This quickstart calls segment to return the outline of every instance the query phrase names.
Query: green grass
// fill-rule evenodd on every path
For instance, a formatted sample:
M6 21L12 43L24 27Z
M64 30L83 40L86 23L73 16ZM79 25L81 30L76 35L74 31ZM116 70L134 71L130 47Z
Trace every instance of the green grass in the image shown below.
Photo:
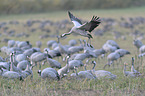
M126 40L119 39L115 40L111 32L107 32L102 36L93 36L92 44L93 44L96 49L97 49L101 48L104 43L108 40L111 39L116 41L120 46L123 49L129 50L132 53L122 58L122 63L119 63L118 68L116 62L115 63L115 69L111 66L110 68L106 68L106 70L111 72L116 75L117 75L117 79L113 80L84 80L80 81L74 79L69 76L72 72L72 71L69 73L67 78L63 78L62 80L58 81L47 80L43 80L38 76L37 72L38 68L33 68L34 77L32 82L29 77L27 79L23 81L15 80L8 80L1 78L0 79L0 95L3 96L9 96L7 95L14 96L29 96L27 95L34 96L48 96L52 95L63 96L71 96L75 95L78 96L83 95L81 96L111 95L115 95L119 96L126 95L141 95L145 94L145 82L144 75L142 77L138 78L131 79L124 77L123 73L123 62L125 62L130 63L126 70L130 70L131 57L133 56L134 57L138 55L137 50L132 43L133 41L133 37L128 35L126 32L127 32L131 33L132 31L115 25L115 29L120 32L124 35L126 36ZM72 10L72 13L76 16L81 18L84 20L90 20L90 18L94 15L96 15L102 18L102 17L109 18L109 17L114 18L119 21L121 16L122 17L135 17L140 16L145 17L145 7L144 7L139 8L117 9L112 9L104 10L106 9L98 10L82 10L78 11ZM31 14L9 15L10 16L1 15L0 18L0 22L5 21L17 20L21 22L21 23L25 23L27 19L28 20L51 20L55 22L60 21L65 19L69 19L66 11L58 11L60 12L55 12ZM29 28L25 27L24 29L21 24L19 25L10 25L9 27L16 30L16 33L19 33L24 32L30 34L30 37L27 38L23 37L22 38L10 37L6 35L2 36L0 39L7 38L16 40L23 41L29 40L32 45L35 46L35 42L39 40L42 41L43 45L41 49L43 50L43 48L47 47L46 43L48 42L46 41L53 39L53 40L57 40L56 38L52 38L44 39L40 40L38 37L42 34L47 34L38 30L34 33L29 33ZM105 59L97 59L97 65L95 69L98 70L103 69L104 64L108 63L107 62L106 56ZM144 74L145 69L144 59L142 66L139 59L135 59L135 68L139 67L139 71ZM76 36L70 35L65 40L61 40L62 45L63 44L67 44L68 40L73 39L80 39L78 38L87 39L80 36ZM52 32L49 34L55 34L55 27L53 26L48 26L48 28L50 28ZM7 44L1 42L0 47L5 46L3 45L7 46ZM59 63L60 61L63 67L65 63L66 62L62 62L59 58ZM144 32L145 28L141 29L137 27L135 27L143 32ZM64 33L68 30L60 30L60 33ZM41 68L43 69L50 66L47 64L46 65ZM36 24L31 27L35 28L39 25ZM77 70L79 71L85 69L82 67ZM87 69L91 69L92 65L89 65ZM99 26L100 29L104 25L103 23ZM0 53L1 57L4 53ZM145 45L145 41L141 41L144 43ZM2 33L2 29L0 32ZM145 25L140 25L143 26ZM67 26L70 27L72 26Z

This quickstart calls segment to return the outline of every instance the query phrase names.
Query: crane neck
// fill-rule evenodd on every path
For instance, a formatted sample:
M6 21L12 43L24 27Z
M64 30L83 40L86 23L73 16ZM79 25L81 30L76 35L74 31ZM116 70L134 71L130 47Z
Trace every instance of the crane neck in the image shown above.
M40 77L41 75L41 70L38 70L38 73Z
M12 59L13 61L12 62L16 61L15 60L15 55L16 54L12 53Z
M48 54L48 50L44 50L47 52L45 54L46 58L52 58L51 55Z
M84 65L85 72L86 70L87 72L87 70L86 66L88 65Z
M124 65L124 72L126 72L126 65Z
M11 53L10 58L11 66L10 67L10 71L13 71L13 65L14 67L13 62L13 58Z
M84 66L85 71L87 71L87 68L86 68L89 63L90 59L89 57L86 61L86 64Z
M11 60L11 66L10 71L15 71L21 74L23 72L17 68L13 63L13 60L14 60L13 56L15 55L12 53L11 57L12 58Z
M77 76L78 76L77 68L74 68Z
M132 65L134 68L134 58L132 56Z
M92 68L92 70L95 70L96 64L97 63L93 63L94 65Z
M84 40L83 39L84 45L85 48L87 45L86 41Z
M83 40L79 39L80 43L80 47L81 45L83 47L82 41Z
M60 42L60 36L57 36L58 42L59 44Z
M48 54L48 50L45 50L47 54Z
M67 63L66 61L67 71L69 71L69 57L67 57Z
M24 70L26 71L30 71L30 66L28 62L26 69Z

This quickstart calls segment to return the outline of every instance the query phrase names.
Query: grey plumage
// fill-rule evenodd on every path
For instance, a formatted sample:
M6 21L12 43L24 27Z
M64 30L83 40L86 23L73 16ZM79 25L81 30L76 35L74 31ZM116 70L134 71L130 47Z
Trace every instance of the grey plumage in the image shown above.
M105 50L101 48L102 49L96 49L92 51L98 56L104 54L105 54Z
M139 48L139 51L141 54L145 52L145 45L143 45L143 43L139 40L134 40L133 43L137 48L138 50Z
M29 41L22 41L18 43L18 47L20 48L24 47L29 46L31 47L31 43L30 45Z
M41 48L42 44L42 42L40 41L36 41L36 46L39 48Z
M71 46L75 46L77 43L77 41L73 39L69 41L69 45Z
M76 57L75 55L74 60L79 60L83 61L84 60L90 56L88 53L79 53L81 54L76 54Z
M36 65L36 62L39 62L39 69L41 69L41 65L40 62L48 58L48 57L52 57L48 54L39 52L36 52L32 54L30 58L32 63L31 62L31 65L34 61Z
M0 62L0 66L2 66L7 70L11 70L9 69L10 67L10 62Z
M29 49L28 49L23 52L23 54L29 57L35 52L36 52L38 51L33 48Z
M109 44L116 47L118 49L120 49L119 45L113 40L108 40L107 39L106 44Z
M132 57L132 61L131 72L135 72L133 73L137 76L140 76L141 74L139 71L135 70L134 65L134 57Z
M118 49L117 48L116 46L113 46L109 44L105 43L102 47L104 51L105 49L105 52L113 52Z
M105 63L104 70L107 65L109 65L109 66L116 60L120 58L120 53L118 52L112 52L114 53L110 53L107 57L107 59L108 63L106 65Z
M15 56L15 60L18 62L25 60L26 60L26 55L23 54L19 54Z
M114 51L120 54L120 57L124 57L123 56L131 53L127 50L123 49L118 49Z
M74 77L80 80L84 79L88 79L88 80L92 79L96 79L91 73L87 71L83 71L77 72L77 68L75 66L74 68L76 73L72 73L71 76L72 77Z
M139 40L133 40L133 44L137 47L138 50L142 45L143 47L143 43Z
M144 53L145 51L145 45L142 45L139 49L139 53Z
M80 60L72 60L68 62L69 66L69 69L72 70L75 68L73 67L79 67L84 65L82 61Z
M60 78L59 74L58 73L55 69L48 67L50 68L47 68L43 69L42 73L40 69L38 72L39 75L40 73L40 75L43 79L47 78L50 79L54 79L59 80Z
M73 46L69 48L68 49L68 54L73 54L83 50L83 47L81 46Z
M66 76L69 71L69 62L68 64L70 56L65 57L67 58L67 60L66 65L57 71L60 76L61 79L63 76L64 78L65 74Z
M17 68L22 69L20 70L25 70L27 66L29 63L27 60L23 60L21 61L17 64Z
M47 46L50 47L51 47L53 43L58 43L54 40L51 40L47 42Z
M57 61L53 59L49 58L47 58L47 60L49 63L51 67L58 68L60 69L61 68L61 64Z
M94 67L92 72L97 78L98 79L109 79L113 80L116 79L117 75L115 75L108 71L103 70L99 70L95 71L95 65ZM96 62L94 61L92 61L93 64L96 65Z
M15 41L13 40L9 40L8 43L8 47L13 47L15 45Z

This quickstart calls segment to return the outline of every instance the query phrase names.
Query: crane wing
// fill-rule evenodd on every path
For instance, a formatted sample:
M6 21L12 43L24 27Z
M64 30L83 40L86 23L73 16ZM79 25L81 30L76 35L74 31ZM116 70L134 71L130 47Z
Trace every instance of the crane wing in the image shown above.
M68 13L68 14L71 20L74 24L75 26L79 26L83 24L82 23L79 19L74 16L73 15L69 10Z
M79 29L80 29L91 32L93 30L98 26L99 26L99 25L101 22L99 18L100 17L94 16L93 16L91 21L86 23L79 27Z

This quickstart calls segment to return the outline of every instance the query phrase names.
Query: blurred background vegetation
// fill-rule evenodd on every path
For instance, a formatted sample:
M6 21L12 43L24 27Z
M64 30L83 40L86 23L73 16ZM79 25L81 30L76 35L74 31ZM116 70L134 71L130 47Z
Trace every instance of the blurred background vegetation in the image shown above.
M145 5L145 0L0 0L0 14L12 14L29 13L35 13L51 11L60 10L71 10L90 9L100 9L117 8L124 8L140 6Z

